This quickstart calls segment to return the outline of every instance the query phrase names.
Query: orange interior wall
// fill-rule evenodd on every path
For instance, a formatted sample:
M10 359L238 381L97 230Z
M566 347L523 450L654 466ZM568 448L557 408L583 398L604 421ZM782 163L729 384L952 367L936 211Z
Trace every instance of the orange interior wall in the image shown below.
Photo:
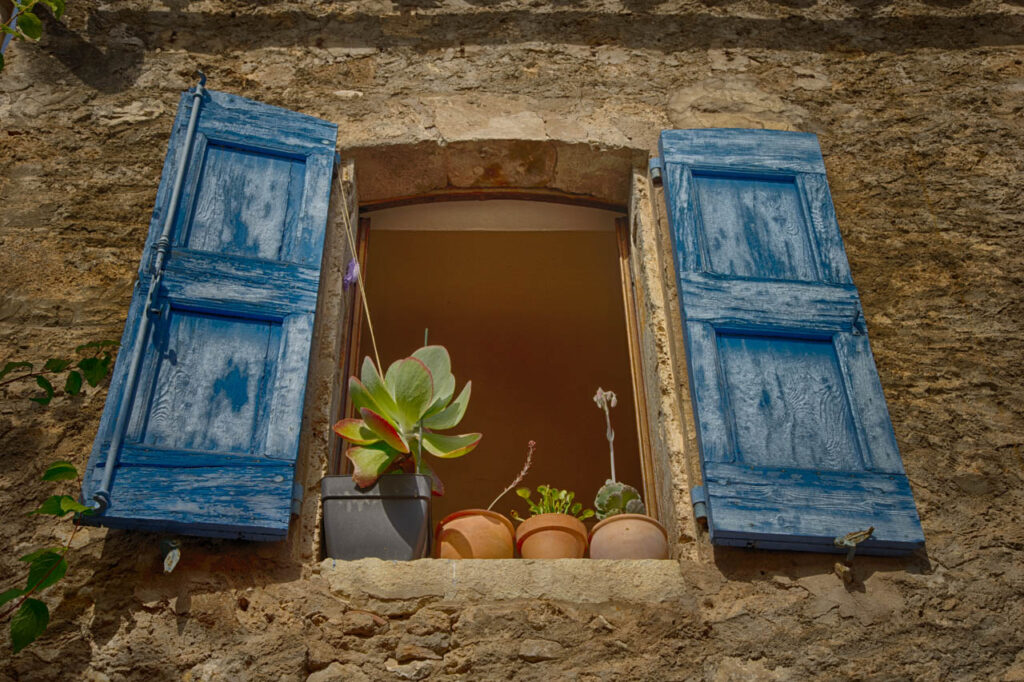
M446 461L431 457L431 463L446 485L446 496L433 499L434 521L458 509L485 507L521 470L529 439L538 442L533 466L523 484L532 488L544 483L573 490L586 506L592 506L594 494L610 474L604 415L591 400L598 386L616 391L620 402L612 412L618 478L642 489L616 239L612 220L585 231L375 230L372 212L368 256L364 274L381 360L385 366L421 346L426 327L430 342L448 347L459 390L469 378L474 382L467 417L450 433L481 432L485 436L476 450L462 458ZM494 509L507 514L513 508L526 515L525 503L510 492ZM362 355L373 354L365 324L361 345Z

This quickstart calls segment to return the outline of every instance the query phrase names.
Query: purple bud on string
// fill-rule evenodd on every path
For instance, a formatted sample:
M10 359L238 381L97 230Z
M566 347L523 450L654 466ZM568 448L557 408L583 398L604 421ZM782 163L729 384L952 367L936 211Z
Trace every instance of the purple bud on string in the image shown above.
M356 283L358 280L360 270L358 261L354 258L352 258L347 265L346 272L343 278L343 288L346 292L349 287Z

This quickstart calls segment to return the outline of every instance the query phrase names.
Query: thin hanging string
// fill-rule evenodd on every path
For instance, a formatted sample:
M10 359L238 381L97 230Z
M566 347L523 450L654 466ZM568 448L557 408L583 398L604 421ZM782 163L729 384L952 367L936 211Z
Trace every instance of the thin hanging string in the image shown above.
M356 274L362 301L378 371L383 373L384 369L381 364L366 295L362 273L358 263L356 247L348 207L348 198L343 181L341 185L342 197L342 213L347 240L353 259L356 259Z

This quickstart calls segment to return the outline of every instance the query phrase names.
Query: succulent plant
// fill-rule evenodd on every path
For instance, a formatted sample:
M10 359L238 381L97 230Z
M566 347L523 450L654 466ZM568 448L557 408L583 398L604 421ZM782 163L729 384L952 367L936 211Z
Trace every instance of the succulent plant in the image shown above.
M608 517L624 513L637 514L646 514L646 508L637 489L627 484L607 479L605 483L599 490L595 499L596 516L598 520L603 520Z
M527 501L531 515L537 515L547 513L558 513L569 514L581 520L587 519L594 515L594 511L590 509L583 509L581 502L574 502L575 492L555 488L545 485L538 485L537 490L541 497L537 502L531 501L531 488L524 487L516 490L516 494ZM516 521L520 522L524 520L513 510L511 514Z
M359 377L352 376L349 381L349 397L361 418L342 419L334 427L334 431L351 444L345 453L354 465L353 479L358 487L371 487L380 476L394 469L431 475L434 495L443 495L443 485L423 457L423 452L447 459L461 457L474 449L482 438L481 434L443 435L437 431L455 428L463 417L471 395L471 382L455 397L456 380L452 374L449 353L443 346L433 345L420 348L409 357L394 361L382 376L369 356L364 359Z
M606 391L599 387L593 399L598 408L603 410L606 421L606 438L609 445L611 469L611 476L599 490L595 498L596 515L599 520L603 520L608 517L624 513L646 514L646 509L638 490L630 485L616 481L615 472L614 447L614 432L611 426L609 408L617 406L617 398L614 392Z

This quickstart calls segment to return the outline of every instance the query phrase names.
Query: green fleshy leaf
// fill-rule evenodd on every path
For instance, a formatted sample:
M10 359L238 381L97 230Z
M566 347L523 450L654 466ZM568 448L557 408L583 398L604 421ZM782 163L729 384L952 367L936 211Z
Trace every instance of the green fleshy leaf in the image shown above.
M446 407L455 391L455 378L452 374L450 357L446 348L439 345L422 347L413 353L412 357L422 361L432 376L434 383L434 398L432 403L424 414L425 417L437 413Z
M339 421L333 427L334 432L347 441L359 445L367 445L383 440L378 436L368 427L364 421L359 419L350 418Z
M423 447L430 453L440 458L449 459L460 457L472 451L479 443L482 437L481 433L474 433L454 436L450 436L428 432L423 432Z
M397 409L396 415L403 430L408 431L416 425L431 405L434 398L434 383L430 371L421 360L414 358L405 358L395 362L388 368L384 382L390 394L394 396Z
M67 572L68 564L62 555L52 551L43 553L31 562L26 587L26 591L30 590L41 591L59 581Z
M440 345L423 346L413 353L412 357L418 359L424 364L435 380L439 380L451 373L451 363L449 354L446 348Z
M12 361L6 363L2 369L0 369L0 380L9 373L17 369L26 369L30 371L33 369L33 364L29 362L18 362Z
M353 464L354 468L352 476L357 486L364 488L372 486L378 479L392 464L399 454L384 444L379 443L369 446L361 446L351 447L346 450L346 455Z
M37 403L41 405L47 405L51 402L51 398L44 396L37 397L32 397L28 399L31 401Z
M67 394L72 396L77 395L81 392L83 381L83 375L78 371L71 371L68 375L65 384L64 389Z
M49 622L49 610L41 600L29 598L25 600L11 620L11 638L13 650L16 653L37 639L45 630Z
M348 394L353 406L356 411L366 408L380 412L384 411L376 402L366 387L360 380L353 376L349 378Z
M410 449L407 441L392 423L382 416L367 408L363 408L360 412L367 427L389 446L402 453L408 453Z
M449 404L447 408L435 415L426 417L423 422L424 426L431 429L442 430L453 428L461 421L467 408L471 393L471 382L467 382L466 386L455 400Z
M360 374L364 388L376 404L376 407L370 407L382 414L390 416L395 415L397 410L394 398L389 392L375 366L369 357L365 357L363 363Z
M0 606L7 603L16 598L23 595L26 592L22 589L16 588L12 588L0 594Z
M61 372L72 364L72 360L67 360L55 358L48 359L44 366L44 370L52 372Z
M70 462L64 461L58 461L51 464L44 473L41 480L48 481L74 480L78 478L78 473L76 468Z
M33 12L21 12L17 18L17 28L27 37L38 41L42 34L42 24L39 18Z

